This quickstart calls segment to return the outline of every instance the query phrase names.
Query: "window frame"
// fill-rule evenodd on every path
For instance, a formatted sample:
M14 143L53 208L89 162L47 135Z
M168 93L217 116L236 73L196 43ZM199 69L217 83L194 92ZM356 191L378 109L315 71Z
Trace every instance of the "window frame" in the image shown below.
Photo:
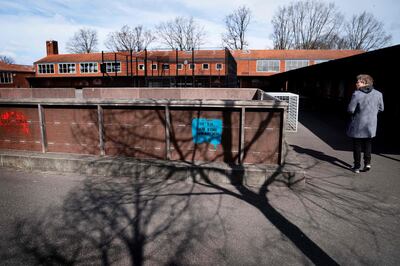
M57 64L58 66L58 74L76 74L76 63L59 63ZM68 72L62 72L60 71L64 68L60 66L62 65L73 65L74 67L74 72L69 72L69 70L71 68L67 67L66 69Z
M257 59L256 62L256 72L273 72L275 73L280 72L280 60L276 59ZM277 69L273 69L276 67L277 67ZM264 69L265 67L265 71ZM278 65L275 65L276 64Z
M38 64L37 65L37 72L40 74L55 74L55 64L53 63L40 63ZM43 66L45 66L45 70L47 70L44 72L39 71L42 69L43 71ZM51 71L47 71L50 70L53 70ZM50 69L49 68L50 66Z
M106 73L116 73L114 72L121 73L122 71L121 66L121 61L106 61L105 60L104 65L105 63ZM119 68L116 72L115 69L112 69L113 64L117 64L119 67ZM109 68L111 69L110 71ZM110 65L110 67L108 66Z
M208 63L202 63L202 70L210 70L210 64ZM207 68L204 67L206 64Z
M223 64L221 63L217 63L215 64L215 68L217 71L220 70L218 71L223 70ZM222 67L218 68L218 66L219 65Z
M310 66L310 60L306 59L288 59L286 60L285 61L285 71L288 71L301 68L304 67ZM288 69L288 62L307 62L307 65L298 66L294 68Z
M11 84L15 83L13 81L13 77L14 73L10 72L0 72L0 84Z
M81 74L90 74L99 73L99 63L97 62L80 62L79 65L79 70ZM82 71L83 67L82 69L82 64L91 64L95 65L95 67L96 71L90 72L91 71L85 72ZM90 69L89 65L88 68L89 69Z
M176 66L178 71L183 70L183 64L181 63L180 63L176 64Z

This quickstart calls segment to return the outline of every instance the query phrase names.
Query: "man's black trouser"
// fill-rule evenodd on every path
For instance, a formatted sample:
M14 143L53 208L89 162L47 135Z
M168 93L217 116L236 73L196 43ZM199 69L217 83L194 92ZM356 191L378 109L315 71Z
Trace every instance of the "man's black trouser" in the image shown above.
M371 163L371 148L372 138L353 138L353 149L354 167L359 169L361 166L361 153L363 150L364 154L364 166Z

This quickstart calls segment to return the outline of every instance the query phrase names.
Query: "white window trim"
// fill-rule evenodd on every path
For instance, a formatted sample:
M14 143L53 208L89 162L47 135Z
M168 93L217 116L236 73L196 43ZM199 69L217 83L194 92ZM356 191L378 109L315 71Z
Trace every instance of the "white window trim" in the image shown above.
M104 61L105 66L106 70L106 73L116 73L114 72L121 73L122 71L122 66L121 61ZM107 71L107 66L108 62L110 64L115 64L113 63L119 64L119 71Z
M210 70L210 64L208 63L202 63L202 70ZM207 65L207 68L204 68L205 65Z
M68 63L62 62L64 63L57 63L58 67L58 74L65 75L76 74L77 72L77 63ZM60 69L60 65L63 65L61 64L74 65L75 65L75 69L74 72L70 72L62 73L60 71L61 67Z
M95 74L101 72L99 69L99 63L97 62L79 62L79 72L82 74ZM81 64L96 64L97 68L97 72L82 72Z
M14 73L10 72L0 72L0 84L12 84L14 83L13 80ZM3 77L4 82L1 82L1 80ZM6 81L9 80L9 82Z
M143 64L138 64L138 70L143 71L145 70L145 65Z
M184 64L180 63L179 62L176 66L178 70L179 71L183 70L183 68Z
M53 63L40 63L38 64L37 65L37 73L40 74L55 74L55 64ZM40 67L39 69L40 64L41 66L46 65L52 65L53 67L53 72L48 72L44 73L39 71Z
M280 60L276 59L257 59L256 62L256 72L264 73L269 72L277 73L280 72ZM258 61L269 61L278 62L278 70L268 70L270 69L263 71L265 70L258 70Z
M310 66L310 60L306 59L286 59L285 62L285 71L288 71L301 68L305 67ZM288 61L307 61L307 65L306 65L299 67L293 68L288 70L287 65L288 67Z
M222 63L216 63L215 65L215 69L218 70L223 70L223 64ZM222 65L221 66L221 68L216 67L218 66L218 64Z
M170 64L166 63L165 63L163 64L162 64L161 68L162 66L162 70L170 70ZM165 67L167 68L164 68Z

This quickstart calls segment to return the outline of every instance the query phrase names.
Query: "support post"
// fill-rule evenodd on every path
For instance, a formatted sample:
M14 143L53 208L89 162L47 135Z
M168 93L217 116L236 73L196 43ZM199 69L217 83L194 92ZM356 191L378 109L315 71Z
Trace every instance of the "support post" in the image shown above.
M245 107L242 107L241 110L240 128L240 140L239 157L239 164L243 164L244 159L245 145L244 139L245 133Z
M103 108L99 105L97 105L98 121L99 139L99 145L100 153L101 155L105 155L104 140L104 131L103 114Z
M46 153L47 151L47 140L45 124L44 110L42 105L40 104L38 104L39 121L40 125L41 139L42 153Z
M195 61L194 56L194 48L192 48L192 87L196 87L195 82L195 63L194 59Z
M170 146L170 127L171 129L170 120L170 115L168 103L165 107L165 130L166 148L166 159L169 160L171 159Z

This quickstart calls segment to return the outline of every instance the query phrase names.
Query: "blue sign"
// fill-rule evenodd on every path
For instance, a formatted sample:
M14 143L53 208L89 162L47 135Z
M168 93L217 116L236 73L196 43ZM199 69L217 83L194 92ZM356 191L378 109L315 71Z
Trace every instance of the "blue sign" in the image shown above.
M216 148L217 145L221 144L222 132L222 120L218 119L193 118L192 123L192 135L194 144L208 143L212 144Z

